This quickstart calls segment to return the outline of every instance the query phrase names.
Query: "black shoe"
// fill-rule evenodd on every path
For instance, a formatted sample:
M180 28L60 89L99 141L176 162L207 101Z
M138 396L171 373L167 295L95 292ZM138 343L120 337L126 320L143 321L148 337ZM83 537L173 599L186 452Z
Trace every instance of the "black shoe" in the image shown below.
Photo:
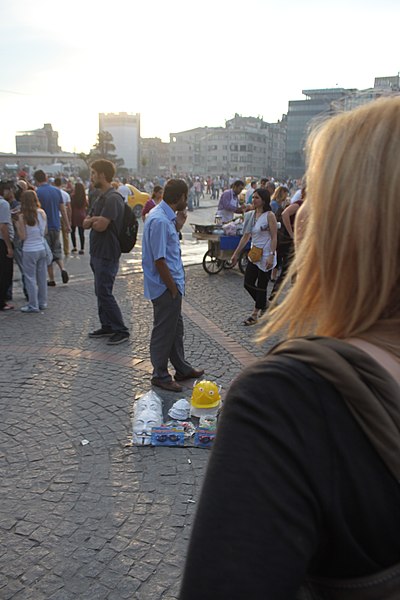
M64 284L68 283L69 279L69 276L66 270L62 270L61 273L62 280Z
M56 286L56 282L54 281L47 281L47 285L51 287L52 287Z
M99 329L89 333L88 335L90 338L94 338L109 337L113 335L114 335L112 330L105 329L103 328L99 328Z
M83 255L84 254L84 250L79 250L79 255Z
M129 333L125 332L117 332L112 334L112 335L107 343L107 345L117 345L129 340Z

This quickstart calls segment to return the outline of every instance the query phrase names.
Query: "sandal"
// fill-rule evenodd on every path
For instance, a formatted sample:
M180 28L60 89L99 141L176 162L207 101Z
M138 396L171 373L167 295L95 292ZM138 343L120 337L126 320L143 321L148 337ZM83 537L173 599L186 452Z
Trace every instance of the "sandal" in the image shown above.
M257 323L258 319L252 316L248 317L243 323L244 326L248 326L253 325Z
M4 311L12 310L14 309L14 305L9 304L5 304L1 310Z

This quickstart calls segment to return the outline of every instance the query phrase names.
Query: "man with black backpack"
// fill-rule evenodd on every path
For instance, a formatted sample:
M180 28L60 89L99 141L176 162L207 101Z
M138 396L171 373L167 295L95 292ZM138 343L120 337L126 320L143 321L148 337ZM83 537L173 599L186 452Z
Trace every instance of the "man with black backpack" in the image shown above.
M128 341L130 333L124 323L120 309L113 295L113 286L119 267L119 260L121 252L120 236L124 229L124 199L111 185L115 172L115 165L108 160L100 159L91 164L91 184L101 192L100 196L96 199L88 215L83 222L84 229L90 229L90 265L94 274L94 282L98 305L98 311L101 327L88 335L93 338L109 337L108 345L116 345Z

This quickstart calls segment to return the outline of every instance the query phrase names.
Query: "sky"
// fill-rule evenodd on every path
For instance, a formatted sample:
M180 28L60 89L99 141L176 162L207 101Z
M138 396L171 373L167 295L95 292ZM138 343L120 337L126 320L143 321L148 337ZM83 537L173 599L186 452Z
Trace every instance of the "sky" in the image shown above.
M303 99L302 90L329 87L366 89L372 87L376 76L394 76L400 71L400 54L397 30L400 13L399 0L255 0L204 0L196 2L185 0L115 0L111 2L87 0L1 0L0 8L0 152L15 152L15 134L20 131L37 129L50 122L59 135L59 143L64 151L88 152L96 142L99 112L122 112L141 113L141 137L158 137L169 142L169 134L197 127L222 126L237 113L243 116L261 116L265 121L276 122L288 109L288 100Z

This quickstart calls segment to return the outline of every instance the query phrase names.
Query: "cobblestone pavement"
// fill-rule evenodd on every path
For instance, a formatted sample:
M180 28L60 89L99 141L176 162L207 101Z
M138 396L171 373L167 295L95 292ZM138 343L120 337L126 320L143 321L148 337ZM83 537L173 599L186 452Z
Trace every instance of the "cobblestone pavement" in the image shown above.
M137 267L141 249L135 248L134 258L124 257L115 290L131 334L130 343L115 347L106 346L104 340L89 340L87 333L98 326L92 278L87 256L71 258L66 262L71 278L68 284L49 289L49 308L41 314L23 314L18 310L0 314L0 477L0 598L41 600L106 599L172 600L177 598L187 542L203 476L209 454L207 450L187 448L126 447L130 438L132 405L135 395L148 390L151 370L148 351L152 320L152 306L143 297L143 279ZM206 376L226 388L245 365L262 352L252 341L255 328L244 328L241 323L251 309L250 299L243 289L243 279L237 268L209 277L200 265L187 267L187 294L184 302L186 354L192 365L206 369ZM14 301L17 307L24 304L19 283L15 283ZM177 396L162 392L165 413ZM90 440L88 445L81 446L82 439ZM187 387L184 395L189 398L191 389Z

